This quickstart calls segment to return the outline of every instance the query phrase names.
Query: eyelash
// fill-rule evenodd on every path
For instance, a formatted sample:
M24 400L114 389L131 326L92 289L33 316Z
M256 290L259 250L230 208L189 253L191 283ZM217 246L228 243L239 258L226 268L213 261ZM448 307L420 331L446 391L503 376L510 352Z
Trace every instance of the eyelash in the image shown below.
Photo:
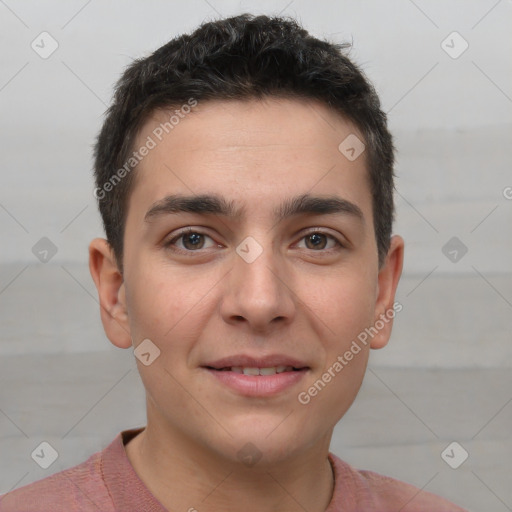
M164 243L164 246L178 253L192 256L195 253L201 253L202 249L194 250L190 250L178 248L174 244L186 235L195 234L208 237L213 240L211 236L197 229L187 228L180 232L170 240ZM312 252L321 253L329 253L332 251L338 251L346 247L336 237L326 232L321 230L321 228L315 228L301 236L300 241L313 234L321 234L334 241L337 246L327 249L323 249L315 251L314 249L308 249Z

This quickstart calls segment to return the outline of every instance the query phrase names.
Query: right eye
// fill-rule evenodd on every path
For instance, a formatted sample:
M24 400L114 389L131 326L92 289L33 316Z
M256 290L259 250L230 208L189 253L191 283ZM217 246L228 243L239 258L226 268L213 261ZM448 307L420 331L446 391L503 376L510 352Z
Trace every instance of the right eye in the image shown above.
M184 253L196 252L205 248L205 239L209 239L213 243L209 246L213 248L216 244L211 237L199 231L192 228L188 228L180 232L169 241L165 243L165 247Z

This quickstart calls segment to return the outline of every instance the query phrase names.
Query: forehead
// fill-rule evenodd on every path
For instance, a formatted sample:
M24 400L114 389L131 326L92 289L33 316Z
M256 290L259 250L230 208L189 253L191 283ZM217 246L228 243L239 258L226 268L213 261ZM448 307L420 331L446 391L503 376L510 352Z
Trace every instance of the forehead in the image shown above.
M199 102L195 108L177 112L178 108L155 111L140 130L134 148L142 147L151 139L152 148L137 166L129 209L143 205L147 207L169 194L193 194L220 193L231 200L242 204L252 200L255 211L261 212L265 203L272 207L282 200L284 195L295 196L306 193L327 194L339 193L344 198L358 205L365 214L370 216L371 197L364 153L354 160L350 160L339 149L340 144L350 136L362 140L362 136L353 124L322 103L309 100L272 98L264 100Z

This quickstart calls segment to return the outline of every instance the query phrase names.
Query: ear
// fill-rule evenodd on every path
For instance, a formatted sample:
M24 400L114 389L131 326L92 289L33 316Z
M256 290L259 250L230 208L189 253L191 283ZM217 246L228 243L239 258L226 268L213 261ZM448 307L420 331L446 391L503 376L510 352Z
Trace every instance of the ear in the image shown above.
M126 306L125 291L123 276L119 270L110 244L104 239L96 238L89 245L89 269L98 291L101 318L105 332L112 344L120 348L130 348L132 343Z
M393 319L397 311L402 309L401 304L394 307L395 301L395 294L402 271L404 250L404 242L401 236L396 235L391 238L390 247L384 263L379 271L378 278L378 287L376 305L375 309L376 315L374 322L374 326L381 327L372 339L370 346L374 349L378 349L384 347L388 342L391 334Z

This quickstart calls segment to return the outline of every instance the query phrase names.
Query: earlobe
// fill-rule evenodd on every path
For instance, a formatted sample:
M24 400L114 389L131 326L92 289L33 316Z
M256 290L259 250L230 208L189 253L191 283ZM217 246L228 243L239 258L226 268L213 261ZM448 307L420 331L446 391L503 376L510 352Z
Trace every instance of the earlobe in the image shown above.
M378 332L373 338L370 345L374 349L378 349L383 347L388 343L391 333L394 316L402 309L401 305L396 303L395 298L396 291L402 271L404 250L404 242L401 236L396 235L391 238L390 245L386 259L382 267L379 272L378 281L378 294L375 308L376 314L374 321L375 327Z
M124 278L118 268L111 246L105 239L97 238L90 243L89 250L89 269L96 286L99 298L101 319L107 336L114 345L120 348L130 348L132 343L126 306Z

